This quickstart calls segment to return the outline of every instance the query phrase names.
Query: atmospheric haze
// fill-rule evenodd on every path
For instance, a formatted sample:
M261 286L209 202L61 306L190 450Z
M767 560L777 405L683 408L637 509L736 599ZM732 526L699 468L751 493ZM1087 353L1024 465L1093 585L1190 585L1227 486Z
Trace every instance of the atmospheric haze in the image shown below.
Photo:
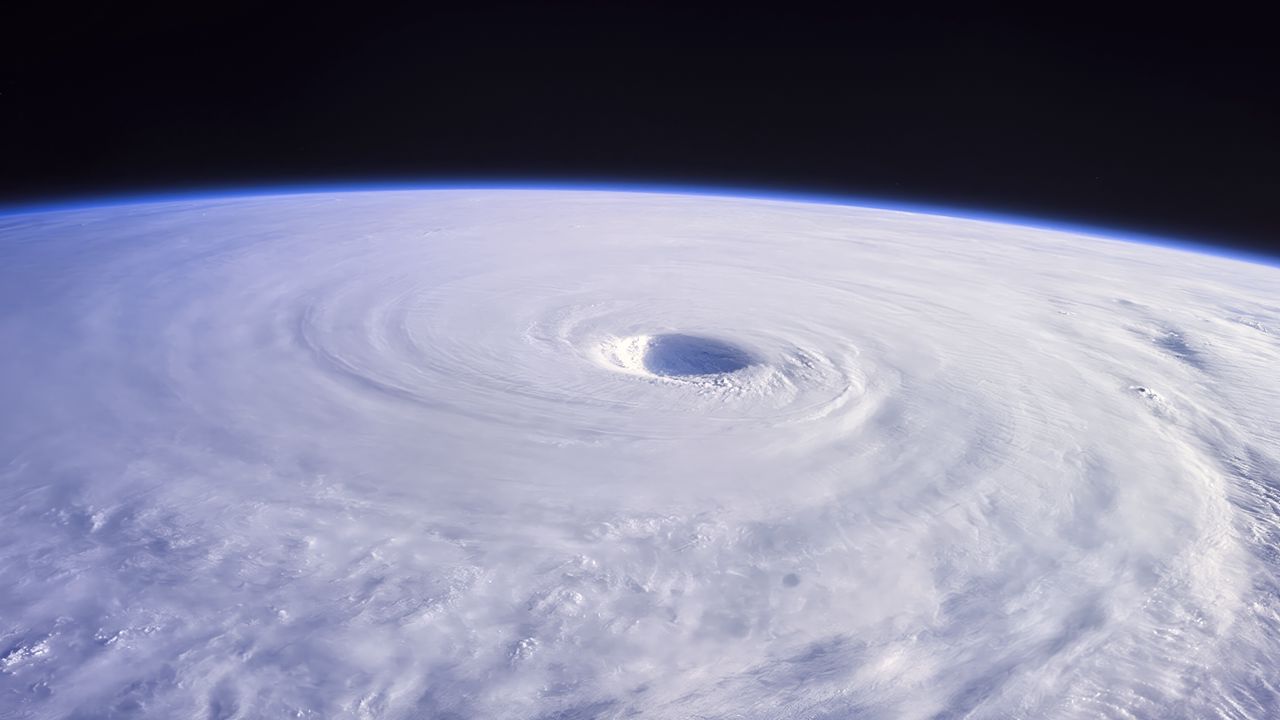
M0 718L1265 718L1280 710L1280 268L1189 251L989 221L788 200L609 191L469 189L315 193L192 199L7 214L0 227Z

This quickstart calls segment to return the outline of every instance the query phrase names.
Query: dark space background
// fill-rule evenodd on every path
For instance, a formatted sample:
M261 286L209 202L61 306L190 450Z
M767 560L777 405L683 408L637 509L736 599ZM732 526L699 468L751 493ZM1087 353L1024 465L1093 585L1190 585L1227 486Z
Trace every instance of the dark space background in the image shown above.
M232 0L216 4L44 5L6 13L0 47L0 204L12 206L74 197L286 184L365 182L609 182L740 187L748 190L838 195L1009 214L1165 236L1280 256L1280 40L1265 19L1202 6L1195 14L1078 12L1008 15L963 8L862 11L850 5L638 3L375 4L253 3Z

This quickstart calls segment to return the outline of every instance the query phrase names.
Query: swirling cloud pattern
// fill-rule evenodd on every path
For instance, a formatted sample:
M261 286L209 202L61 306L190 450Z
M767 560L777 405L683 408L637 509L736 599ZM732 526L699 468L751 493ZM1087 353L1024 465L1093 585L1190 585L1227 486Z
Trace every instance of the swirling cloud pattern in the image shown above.
M554 190L416 190L211 198L7 215L0 219L0 710L2 718L699 718L1275 717L1280 696L1280 269L1187 251L992 222L816 203L696 195Z

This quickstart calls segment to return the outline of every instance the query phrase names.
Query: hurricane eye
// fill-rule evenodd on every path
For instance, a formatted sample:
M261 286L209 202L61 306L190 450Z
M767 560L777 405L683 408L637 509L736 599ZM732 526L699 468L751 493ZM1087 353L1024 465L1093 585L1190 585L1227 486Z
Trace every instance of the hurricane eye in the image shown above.
M644 353L643 362L644 368L655 375L680 377L725 374L738 371L753 365L753 358L745 351L730 343L706 337L682 334L664 334L651 337Z

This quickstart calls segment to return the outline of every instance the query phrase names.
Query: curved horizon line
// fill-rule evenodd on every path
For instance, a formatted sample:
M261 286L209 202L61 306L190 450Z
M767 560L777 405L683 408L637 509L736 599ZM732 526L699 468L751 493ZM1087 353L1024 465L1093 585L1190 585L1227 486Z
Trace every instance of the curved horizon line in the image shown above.
M234 185L153 192L143 191L80 195L59 200L44 200L21 204L0 204L0 218L37 214L169 203L259 197L278 197L352 193L489 190L500 191L539 191L606 192L659 195L677 195L814 204L896 212L1007 225L1083 236L1102 240L1152 246L1201 254L1252 264L1259 264L1280 269L1280 256L1214 245L1204 241L1107 228L1101 226L995 211L974 210L963 206L896 200L877 196L764 189L758 187L723 185L692 185L615 181L464 181L385 181L286 183L274 185Z

